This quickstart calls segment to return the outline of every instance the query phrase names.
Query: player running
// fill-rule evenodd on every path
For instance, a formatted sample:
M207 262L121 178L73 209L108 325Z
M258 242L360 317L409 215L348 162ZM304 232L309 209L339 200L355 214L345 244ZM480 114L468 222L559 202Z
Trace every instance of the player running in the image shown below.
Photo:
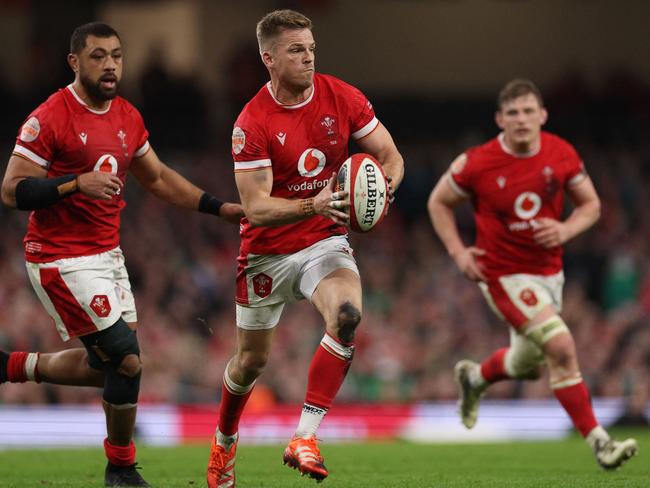
M347 157L349 139L355 140L362 150L376 157L392 180L394 190L402 181L403 161L389 133L376 117L371 104L360 91L334 77L315 73L315 44L309 19L294 10L279 10L268 14L256 25L260 53L271 79L244 108L235 124L232 137L235 177L246 215L242 229L236 294L237 348L224 373L218 427L212 441L207 477L210 488L235 486L234 467L240 417L257 379L265 367L275 330L286 302L307 298L323 316L325 333L310 365L306 397L297 429L284 453L284 463L318 480L329 476L317 444L316 432L345 377L353 357L355 330L361 319L361 286L357 267L346 236L347 216L344 212L349 203L344 192L335 192L333 175Z
M508 83L499 94L496 122L502 132L495 138L480 146L469 149L458 157L436 185L429 199L428 209L435 230L461 272L468 278L477 282L491 308L510 328L510 346L496 351L481 364L466 359L457 363L454 372L460 395L460 413L463 424L471 429L476 423L480 399L491 383L508 379L538 379L539 365L545 362L549 371L551 389L572 420L576 428L594 450L597 461L605 469L617 468L638 452L635 439L613 440L595 418L588 389L581 375L571 332L560 316L564 278L562 268L562 245L594 224L600 215L600 200L577 152L569 143L559 137L541 130L547 118L540 91L531 81L517 79ZM477 232L475 246L464 246L457 229L453 208L468 199L472 199ZM565 221L560 221L565 191L576 207Z
M2 201L7 206L31 211L24 245L29 277L38 296L65 342L77 336L85 347L49 354L0 351L0 383L32 381L103 388L103 405L106 415L107 435L104 446L108 461L105 473L105 486L149 486L136 469L133 435L142 366L136 333L137 319L134 300L119 241L120 213L125 205L123 198L127 170L150 192L175 205L220 216L232 222L238 222L243 213L239 204L223 203L195 186L160 161L148 141L148 133L139 112L117 93L122 74L122 49L118 33L105 23L91 23L80 26L73 32L68 62L75 74L74 82L53 94L31 114L22 126L2 184Z

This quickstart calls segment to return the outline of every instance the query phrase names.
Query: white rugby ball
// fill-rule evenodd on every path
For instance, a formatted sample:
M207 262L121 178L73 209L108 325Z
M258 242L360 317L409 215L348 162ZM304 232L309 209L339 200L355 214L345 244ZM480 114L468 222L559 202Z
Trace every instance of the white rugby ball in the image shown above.
M339 170L337 180L339 189L349 193L350 206L349 210L350 224L351 229L358 232L368 232L382 221L388 210L388 183L381 164L371 154L359 153L351 156L344 162Z

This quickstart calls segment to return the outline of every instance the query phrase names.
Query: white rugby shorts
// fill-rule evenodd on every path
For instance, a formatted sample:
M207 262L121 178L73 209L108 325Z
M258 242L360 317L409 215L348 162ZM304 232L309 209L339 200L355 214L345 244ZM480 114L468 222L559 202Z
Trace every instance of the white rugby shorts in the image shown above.
M321 280L337 269L349 269L359 274L352 250L346 236L331 236L295 253L286 255L263 255L249 254L247 259L239 262L237 277L237 289L236 322L238 327L249 330L269 329L275 327L279 321L284 304L305 298L310 300L317 286Z
M495 313L517 330L523 326L548 305L553 305L558 313L562 310L562 293L564 282L564 275L561 270L558 274L550 275L515 274L503 276L488 283L480 282L479 286L488 304Z
M137 321L135 304L121 248L117 247L109 251L94 255L62 259L46 263L26 263L29 278L41 302L54 321L58 331L64 341L108 328L121 317L128 323Z

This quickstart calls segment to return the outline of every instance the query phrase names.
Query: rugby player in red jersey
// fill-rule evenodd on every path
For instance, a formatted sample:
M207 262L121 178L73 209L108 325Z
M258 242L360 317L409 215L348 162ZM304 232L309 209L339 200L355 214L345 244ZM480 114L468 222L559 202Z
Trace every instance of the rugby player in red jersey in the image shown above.
M480 364L465 359L457 363L454 372L460 395L459 405L462 422L469 429L476 423L480 399L490 384L501 380L538 378L540 363L548 367L551 389L577 429L593 449L598 463L605 469L617 468L638 451L634 438L619 442L612 439L595 418L588 389L581 376L574 341L570 331L560 316L564 278L562 264L562 245L594 224L601 214L599 198L578 154L569 143L555 135L542 131L547 115L540 91L530 80L515 79L508 83L499 94L496 122L502 132L495 138L480 146L469 149L458 157L436 185L429 198L428 209L435 230L461 272L468 278L478 283L490 307L510 328L510 346L498 350ZM467 247L460 238L453 211L454 207L469 199L473 202L477 243ZM565 192L576 206L567 219L561 220Z
M325 321L325 333L309 367L307 391L298 427L284 454L285 463L318 480L324 479L328 474L316 442L316 432L345 377L353 357L355 329L361 318L361 286L357 267L346 236L348 198L345 193L335 191L334 175L348 155L348 144L351 139L381 163L395 190L402 180L403 160L386 128L379 122L369 101L359 90L334 77L315 72L315 43L310 19L295 11L279 10L267 14L256 26L261 57L270 74L270 79L244 108L235 123L232 139L235 176L246 217L243 221L236 292L237 348L224 373L218 426L212 444L207 476L209 487L235 487L234 465L240 415L257 379L264 369L278 322L285 303L305 298L319 311Z
M123 192L128 170L150 192L174 205L217 215L231 222L238 222L243 213L240 205L222 202L198 188L160 161L148 141L148 134L140 114L130 103L117 95L122 72L122 47L117 32L105 23L90 23L78 27L72 35L68 62L75 75L73 83L55 93L31 113L21 128L2 183L2 201L7 206L31 211L24 246L29 277L38 296L64 341L78 337L85 347L49 354L20 352L0 353L0 383L32 381L103 388L103 402L107 423L107 436L104 445L108 461L105 473L105 486L149 486L135 468L135 447L132 441L141 373L140 350L135 331L137 324L135 304L119 243L120 213L124 207Z

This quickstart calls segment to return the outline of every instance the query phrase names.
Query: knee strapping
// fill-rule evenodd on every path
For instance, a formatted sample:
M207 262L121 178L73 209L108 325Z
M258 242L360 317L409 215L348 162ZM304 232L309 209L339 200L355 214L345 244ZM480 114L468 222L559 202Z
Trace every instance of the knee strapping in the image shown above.
M361 319L361 313L351 302L346 302L339 307L338 320L338 338L345 343L350 343L354 341L354 332Z
M120 367L125 357L131 354L139 357L140 351L136 333L128 326L124 320L120 318L115 324L108 328L98 332L84 336L80 338L88 352L90 366L96 369L104 370L108 365L112 366L116 369Z
M558 335L564 333L570 333L568 327L559 315L555 315L540 323L532 326L528 326L525 330L524 333L526 337L539 347L543 349L543 347L549 340Z
M141 377L141 371L133 376L128 376L120 373L112 367L105 370L105 375L103 399L108 403L115 405L133 405L137 404Z
M103 397L106 402L115 405L137 404L141 374L140 351L136 333L120 318L115 324L107 329L82 337L81 339L88 352L90 365L95 368L103 370L105 376Z

